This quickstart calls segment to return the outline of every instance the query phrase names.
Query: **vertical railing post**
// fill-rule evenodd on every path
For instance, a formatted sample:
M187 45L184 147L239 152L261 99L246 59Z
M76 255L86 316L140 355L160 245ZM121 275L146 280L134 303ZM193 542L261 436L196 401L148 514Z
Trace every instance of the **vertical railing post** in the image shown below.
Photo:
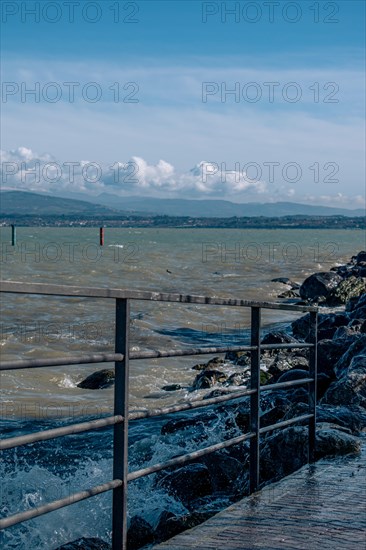
M309 383L309 414L313 414L313 417L309 419L309 432L308 455L309 464L315 462L316 436L316 412L317 390L317 318L317 311L314 312L310 312L310 338L313 345L309 351L309 377L315 379Z
M122 486L113 490L112 523L112 550L126 550L127 546L127 485L128 463L128 420L129 374L129 321L130 315L128 299L116 299L115 332L115 352L125 355L123 361L115 362L114 415L122 415L124 418L124 422L114 426L113 472L113 479L121 479L123 482Z
M251 351L251 389L256 390L256 392L250 396L250 431L256 435L250 439L250 493L257 491L259 484L259 473L260 461L259 452L260 404L260 339L261 309L258 307L251 307L251 346L256 346L256 349Z

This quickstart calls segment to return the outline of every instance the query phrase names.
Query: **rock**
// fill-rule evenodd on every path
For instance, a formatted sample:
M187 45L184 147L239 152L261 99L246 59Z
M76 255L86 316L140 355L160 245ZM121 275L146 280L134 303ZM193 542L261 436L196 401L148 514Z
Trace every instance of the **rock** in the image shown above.
M115 373L113 369L102 369L104 370L97 371L90 375L78 384L77 386L84 389L103 389L108 387L114 384L115 380Z
M235 417L235 422L239 429L244 433L249 432L250 430L250 411L246 408L240 407Z
M360 308L366 306L366 295L365 293L358 297L354 297L349 300L346 305L346 311L354 311L355 309Z
M362 278L358 278L353 276L343 280L327 295L326 299L326 303L332 307L344 304L350 299L354 297L358 296L366 290L366 285Z
M361 306L363 307L357 307L355 310L350 313L349 318L352 319L361 319L365 320L366 318L366 306Z
M244 472L244 467L242 462L230 456L224 451L213 453L203 458L202 461L207 467L209 471L214 491L221 491L227 493L235 492L238 478L242 476Z
M344 340L337 341L337 344L343 345L345 351L334 366L334 371L337 377L340 378L349 366L353 358L358 355L366 355L366 335L362 334L359 335L355 334L352 338L348 338Z
M268 368L268 372L274 377L273 381L276 381L279 376L283 373L293 368L300 368L306 370L308 369L308 359L302 355L298 355L297 352L290 353L286 353L280 352L276 356L272 364Z
M292 369L288 371L284 373L283 373L277 381L277 383L287 382L304 378L308 378L309 376L309 372L305 370L299 369Z
M355 406L335 406L326 404L316 406L317 422L325 422L339 425L340 426L349 429L352 433L357 434L366 429L366 412L361 407ZM308 413L308 405L304 403L299 403L292 406L286 413L284 418L285 420ZM303 420L302 424L306 424L308 422Z
M167 391L176 391L183 388L182 387L180 384L171 384L162 387L162 390Z
M197 375L193 383L193 390L197 390L207 388L209 388L218 383L222 383L226 381L227 377L225 373L221 371L215 370L204 370Z
M353 320L349 325L340 327L339 326L333 336L333 340L335 341L346 340L350 340L352 344L353 343L355 334L358 334L360 325L359 323L353 323Z
M366 319L362 319L354 318L356 319L352 319L347 326L355 332L362 333L366 333Z
M272 378L271 374L267 371L263 369L260 369L260 385L266 385ZM249 385L248 386L249 388Z
M294 290L288 290L278 295L278 298L300 298L300 297L299 293Z
M127 545L129 550L136 550L154 541L154 532L152 526L145 520L139 516L134 516L131 520L130 525L127 532Z
M316 458L319 459L328 456L344 455L347 454L360 452L361 447L360 442L357 438L334 428L331 429L325 424L323 428L320 426L321 429L317 429L316 436Z
M248 371L247 373L243 372L238 372L231 375L230 375L226 382L227 385L236 386L238 386L245 385L250 377L250 373Z
M232 391L231 391L227 389L221 389L217 388L209 393L202 398L205 400L221 396L223 395L232 394Z
M206 369L206 364L197 364L192 367L192 370L198 370L200 371Z
M341 276L334 272L321 272L310 275L303 283L300 288L300 295L303 300L307 300L313 302L325 302L328 297L331 293L340 283L343 280Z
M307 403L308 401L308 392L306 388L301 386L299 387L290 391L287 391L288 395L288 399L293 403Z
M291 283L290 279L286 277L279 277L271 280L271 282L278 282L283 284L290 285Z
M276 282L284 284L291 287L291 290L295 290L300 288L300 286L299 284L292 281L288 278L284 277L279 277L271 280L271 282Z
M263 481L277 480L295 471L307 463L308 428L304 426L293 426L277 432L266 438L262 444L261 455L261 477ZM317 429L316 458L318 459L327 456L339 455L351 453L359 452L360 448L360 442L353 436L336 429L325 428Z
M201 371L207 369L209 370L210 368L219 366L224 364L224 360L218 357L214 357L214 358L203 364L200 363L193 366L192 369Z
M187 508L195 499L212 494L213 487L208 468L204 465L199 463L195 463L177 469L172 472L168 473L158 481L157 486L166 490L181 501Z
M283 331L271 331L264 336L261 341L261 345L274 344L285 344L289 343L294 344L298 342L294 337L287 333ZM270 350L269 353L278 353L278 350Z
M217 419L217 415L213 413L205 412L207 413L202 413L198 416L195 416L191 418L178 419L174 419L170 420L163 425L161 429L161 435L164 435L176 433L178 431L192 428L196 431L200 428L204 428L209 423Z
M250 353L244 351L240 352L236 352L228 351L230 352L226 352L225 359L225 361L229 361L236 365L244 366L249 365L250 365Z
M322 404L326 403L334 405L357 405L366 408L366 354L353 357L348 367L342 371L342 376L336 381L331 384L321 401Z
M323 340L318 343L318 373L324 373L331 377L335 378L335 367L341 358L347 351L349 346L349 342L345 340Z
M295 338L300 340L304 340L308 342L310 338L310 316L308 312L307 314L297 319L291 323L292 332ZM318 325L322 318L322 314L318 314Z
M275 406L263 413L260 418L260 426L265 427L276 423L282 420L286 413L292 405L291 401L285 398L278 398L276 402Z
M155 531L155 541L158 542L164 541L171 538L181 532L192 528L206 520L211 514L206 512L206 513L195 512L181 516L177 516L169 511L165 511L159 516L158 524Z
M318 340L331 339L334 335L338 328L347 325L349 321L349 319L347 315L343 313L339 313L335 314L327 314L323 315L319 320L318 325Z
M101 539L97 538L87 538L84 537L68 543L57 548L56 550L75 550L79 549L86 550L111 550L112 546Z
M363 262L366 262L366 251L360 251L357 255L355 259L356 263L356 265L360 265L362 261Z
M326 314L318 313L318 340L328 339L332 338L338 327L347 325L349 323L349 319L348 315L344 313L330 314ZM309 314L307 314L299 318L292 322L292 331L295 337L308 342L310 341L310 318Z

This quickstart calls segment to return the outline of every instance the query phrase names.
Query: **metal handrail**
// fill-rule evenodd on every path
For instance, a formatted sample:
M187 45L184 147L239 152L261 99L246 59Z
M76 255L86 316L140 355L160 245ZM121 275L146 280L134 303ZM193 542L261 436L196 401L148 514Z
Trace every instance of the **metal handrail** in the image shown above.
M124 550L126 546L126 532L127 482L170 467L180 465L247 440L250 440L250 493L259 488L259 436L270 431L283 428L299 422L308 421L309 429L309 461L313 462L315 457L316 389L317 367L317 307L304 306L188 295L116 289L74 287L3 281L0 285L0 292L43 295L114 299L116 304L115 354L93 354L58 358L9 361L0 364L0 370L9 370L79 364L115 362L114 415L106 418L66 426L2 440L0 449L14 448L19 446L114 425L113 480L98 486L49 503L38 508L21 512L0 520L0 530L104 492L113 490L112 531L112 550ZM163 357L174 357L228 352L226 351L249 351L251 355L251 370L250 387L245 390L236 390L222 396L148 411L129 413L128 406L129 360ZM135 352L129 351L129 330L130 312L130 299L242 307L251 307L251 345L202 348L192 348L185 350L154 350ZM250 396L250 431L242 435L128 474L128 421L214 405L245 396ZM312 342L301 344L260 344L261 308L309 312ZM310 348L309 377L297 380L260 386L260 350ZM288 388L305 384L309 386L309 414L304 415L261 428L259 402L261 392Z
M74 297L143 300L151 301L172 302L187 303L207 305L217 305L239 307L257 307L269 309L289 310L303 312L317 311L316 306L302 306L294 304L286 304L278 302L262 302L228 298L216 298L208 296L194 295L189 295L174 293L163 293L151 291L144 291L125 289L114 289L94 287L95 288L64 285L58 285L38 283L30 283L10 281L0 281L0 292L27 294L52 295Z

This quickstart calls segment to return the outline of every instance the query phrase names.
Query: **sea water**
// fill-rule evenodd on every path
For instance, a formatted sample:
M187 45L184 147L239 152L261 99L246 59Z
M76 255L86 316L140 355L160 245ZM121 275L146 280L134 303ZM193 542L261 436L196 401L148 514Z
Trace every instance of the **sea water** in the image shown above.
M349 260L352 255L366 248L364 231L307 230L161 229L141 228L105 229L105 244L100 248L98 228L69 227L65 228L24 227L17 230L17 246L10 246L10 228L2 228L1 246L2 280L193 294L256 300L278 300L277 295L290 287L270 280L277 277L287 277L296 282L301 282L314 271L326 271ZM2 318L0 340L2 360L54 357L71 354L114 352L114 300L2 294ZM4 453L2 477L2 516L40 505L112 479L112 441L110 428L89 433L21 447ZM80 389L77 384L89 374L108 365L94 364L3 372L1 376L2 407L1 424L6 437L109 414L113 409L113 388L93 391ZM153 349L179 349L191 346L236 345L247 343L250 313L246 308L228 308L200 305L133 301L131 305L131 349L135 351ZM111 527L111 492L71 506L6 530L2 535L4 547L22 549L51 549L82 536L97 536L109 540ZM202 356L131 361L130 394L130 410L144 410L201 398L210 390L190 391L196 372L191 368ZM197 442L178 433L161 436L160 429L166 418L132 423L130 433L130 470L137 469L197 449ZM130 484L129 489L129 518L137 512L155 526L163 509L184 514L184 506L165 492L153 490L153 475ZM264 332L274 326L285 327L300 314L269 310L263 312ZM205 446L226 437L220 418L206 429ZM179 384L181 389L169 393L161 388L168 384ZM213 356L204 356L205 362Z

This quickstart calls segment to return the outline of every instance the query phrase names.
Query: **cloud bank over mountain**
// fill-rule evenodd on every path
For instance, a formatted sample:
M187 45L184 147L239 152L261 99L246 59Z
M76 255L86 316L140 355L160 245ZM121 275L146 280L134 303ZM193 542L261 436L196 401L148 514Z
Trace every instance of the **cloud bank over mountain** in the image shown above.
M121 197L130 195L160 198L203 199L225 199L237 202L271 202L283 200L298 201L314 204L321 204L330 206L363 207L366 203L361 195L349 196L341 193L318 195L306 193L299 193L292 181L299 178L299 172L295 162L285 168L288 182L284 181L284 169L276 163L266 163L262 166L256 162L243 165L237 163L232 167L212 161L200 161L192 168L186 171L178 171L171 163L162 159L152 165L139 156L133 156L127 161L118 160L108 165L91 160L61 160L49 153L39 154L26 147L22 146L13 150L0 152L1 158L1 178L3 190L24 190L68 196L76 195L97 196L102 193L110 193Z

